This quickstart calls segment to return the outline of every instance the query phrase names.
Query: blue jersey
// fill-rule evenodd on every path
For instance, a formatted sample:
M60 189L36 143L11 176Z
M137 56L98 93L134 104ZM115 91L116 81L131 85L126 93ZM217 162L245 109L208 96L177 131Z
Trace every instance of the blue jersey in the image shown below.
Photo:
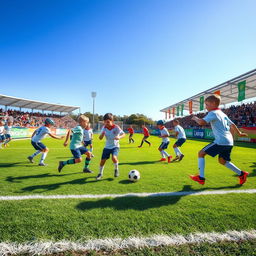
M215 143L219 145L233 145L233 137L230 131L230 126L234 123L227 117L228 116L224 113L219 109L218 109L208 112L208 114L202 119L204 120L208 123L210 123L215 139L214 142Z

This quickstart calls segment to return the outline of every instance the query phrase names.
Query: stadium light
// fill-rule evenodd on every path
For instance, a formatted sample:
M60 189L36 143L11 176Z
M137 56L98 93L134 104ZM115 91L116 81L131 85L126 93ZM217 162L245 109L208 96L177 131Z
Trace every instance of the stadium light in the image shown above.
M93 99L93 116L92 125L92 129L94 129L94 118L95 104L96 92L92 92L91 95Z

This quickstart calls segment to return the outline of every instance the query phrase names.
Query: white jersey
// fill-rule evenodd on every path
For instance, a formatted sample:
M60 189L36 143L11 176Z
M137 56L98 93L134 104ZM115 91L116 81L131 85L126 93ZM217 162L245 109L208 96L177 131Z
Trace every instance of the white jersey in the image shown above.
M176 125L174 130L177 132L178 132L177 139L186 139L186 135L184 130L183 127L180 126L180 125Z
M106 142L105 148L110 149L112 149L116 147L120 147L119 142L119 140L117 140L113 139L117 136L120 136L124 134L124 132L118 125L114 125L109 129L104 126L101 131L101 133L105 132Z
M83 135L83 139L84 141L88 141L92 140L93 132L93 130L91 129L87 130L89 129L84 129Z
M164 129L160 129L160 132L161 136L163 136L167 135L169 136L167 137L162 137L162 141L162 142L166 143L169 142L169 138L168 137L170 136L170 135L166 127L162 128Z
M50 133L50 129L49 128L45 126L41 126L41 127L37 129L35 134L32 138L32 141L35 142L39 142L43 139L44 139L46 135Z
M5 131L6 134L10 134L10 129L11 131L12 126L5 125L4 127Z
M227 117L228 116L224 113L219 109L218 109L208 112L208 114L202 119L204 120L208 123L210 123L215 139L214 142L215 143L219 145L233 145L233 137L230 131L230 126L234 123Z
M0 126L0 135L4 135L4 128L5 130L4 126Z

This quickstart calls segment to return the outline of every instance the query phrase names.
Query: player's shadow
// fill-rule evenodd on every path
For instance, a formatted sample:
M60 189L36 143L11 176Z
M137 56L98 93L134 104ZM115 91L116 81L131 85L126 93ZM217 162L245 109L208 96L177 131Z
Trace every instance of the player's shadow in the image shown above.
M160 163L160 161L138 161L136 162L120 162L119 165L140 165L151 164Z
M0 163L0 168L3 167L3 168L6 167L6 168L9 167L7 168L12 167L22 166L27 167L34 167L34 165L32 165L27 161L22 161L24 162L5 163Z
M139 211L143 211L152 208L156 208L168 205L173 205L177 203L183 197L199 193L205 190L213 189L216 190L236 188L240 187L240 185L231 186L215 188L206 188L194 190L191 187L191 185L184 185L182 190L176 192L164 193L154 194L150 194L144 197L140 197L133 194L122 196L115 198L108 198L95 201L85 201L78 204L76 208L83 211L98 208L102 209L103 208L112 208L116 210L126 210L131 209Z
M41 193L58 189L59 188L62 186L67 185L85 185L89 183L92 183L104 181L112 181L115 179L111 178L110 178L98 180L94 179L97 177L84 177L86 178L82 178L69 181L56 183L50 184L37 185L25 187L21 189L21 192L16 192L18 193L31 192L36 191L36 193Z
M54 177L60 177L73 175L77 174L81 174L81 172L75 172L77 173L63 174L55 174L47 173L35 175L19 176L17 177L13 176L9 176L5 178L7 179L4 179L8 182L17 183L21 183L22 180L31 179L49 178Z
M256 162L252 162L252 165L249 167L255 168L252 170L253 171L249 173L248 177L255 177L256 175Z

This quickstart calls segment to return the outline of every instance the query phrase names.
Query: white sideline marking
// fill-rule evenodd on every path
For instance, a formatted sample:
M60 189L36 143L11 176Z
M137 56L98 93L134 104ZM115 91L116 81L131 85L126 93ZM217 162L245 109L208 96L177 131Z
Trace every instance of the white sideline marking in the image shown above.
M193 233L186 235L155 235L148 237L129 237L125 239L119 238L114 238L98 239L75 242L62 240L57 242L51 241L39 241L23 243L22 244L5 242L0 242L0 254L1 256L17 254L42 255L57 253L68 251L78 252L85 251L100 251L98 250L109 251L136 248L164 246L172 246L186 244L198 244L207 242L210 243L216 243L224 241L242 241L256 239L256 230L251 230L249 231L228 231L224 233L217 233L213 232L209 233Z
M139 193L117 194L95 194L73 195L35 195L13 196L0 196L0 201L15 200L21 200L42 199L91 199L110 198L131 197L151 197L178 196L193 196L210 195L214 195L235 194L239 194L243 193L248 194L254 194L256 193L256 189L249 189L245 190L227 190L205 191L191 191L169 192L147 193Z

